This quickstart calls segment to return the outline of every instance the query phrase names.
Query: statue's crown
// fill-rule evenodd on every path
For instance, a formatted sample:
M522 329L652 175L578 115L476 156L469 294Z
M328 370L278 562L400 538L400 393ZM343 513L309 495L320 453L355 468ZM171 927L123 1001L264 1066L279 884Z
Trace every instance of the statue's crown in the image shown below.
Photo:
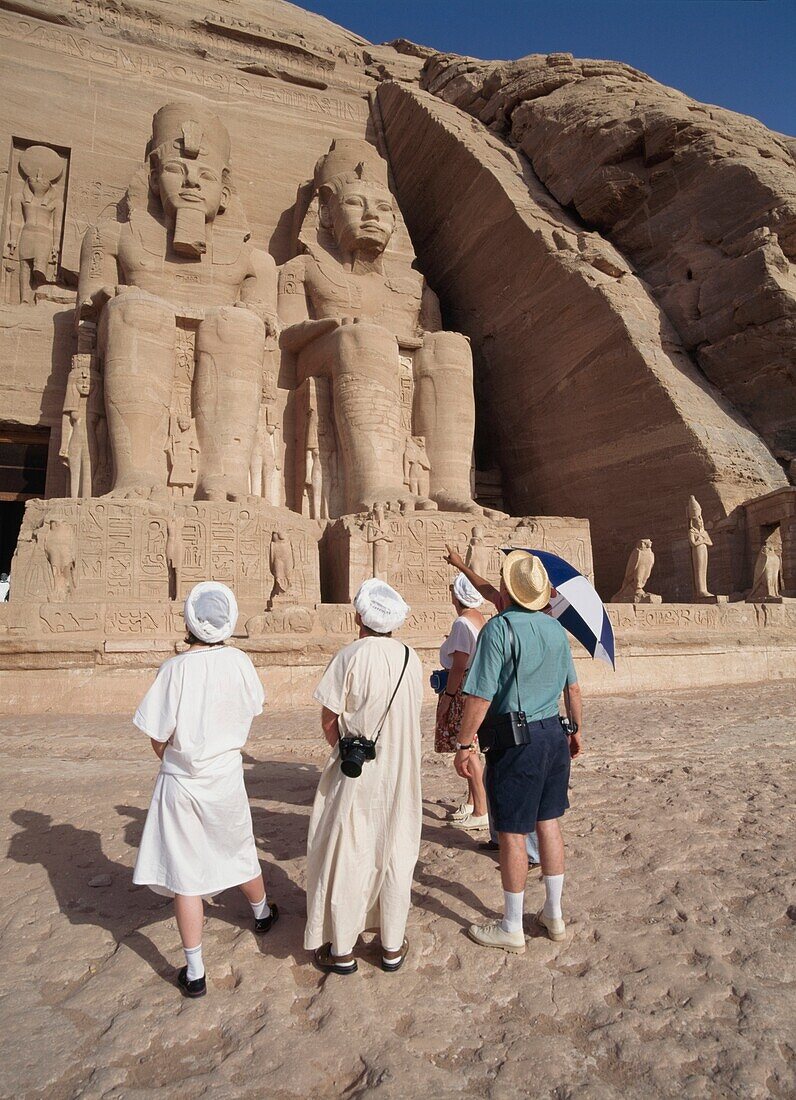
M147 152L151 153L166 145L177 145L184 156L195 158L202 153L206 154L213 150L221 156L226 166L230 162L230 138L226 128L217 116L212 114L199 104L192 101L177 101L165 105L157 111L153 118L152 138Z
M693 495L689 497L688 512L688 518L694 520L699 519L702 515L702 510L700 504Z
M320 158L315 166L314 183L316 191L336 178L349 177L364 179L388 187L387 163L372 144L362 139L337 138L333 141L327 154Z

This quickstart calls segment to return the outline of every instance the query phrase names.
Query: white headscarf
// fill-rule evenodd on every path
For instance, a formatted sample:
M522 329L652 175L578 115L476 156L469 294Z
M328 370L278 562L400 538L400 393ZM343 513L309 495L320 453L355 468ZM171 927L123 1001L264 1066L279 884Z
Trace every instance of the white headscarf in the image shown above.
M184 616L187 628L198 639L211 645L224 641L232 635L238 616L238 608L234 594L227 586L219 582L209 581L197 584L186 597L184 608Z
M410 608L395 589L385 582L374 577L362 583L352 602L363 623L369 629L380 634L388 634L401 627L410 611Z
M463 573L459 573L456 578L453 584L453 591L455 596L459 603L469 608L478 608L483 602L483 597Z

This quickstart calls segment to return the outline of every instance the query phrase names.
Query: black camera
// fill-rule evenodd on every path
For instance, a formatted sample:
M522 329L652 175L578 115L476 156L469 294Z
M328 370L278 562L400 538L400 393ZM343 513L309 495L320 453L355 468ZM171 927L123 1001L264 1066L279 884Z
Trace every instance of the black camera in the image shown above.
M363 763L375 759L376 751L376 744L374 740L361 736L349 736L340 738L339 745L340 766L344 775L354 778L360 776Z
M559 719L563 732L568 736L573 736L577 734L579 728L577 723L573 722L567 717L559 715Z

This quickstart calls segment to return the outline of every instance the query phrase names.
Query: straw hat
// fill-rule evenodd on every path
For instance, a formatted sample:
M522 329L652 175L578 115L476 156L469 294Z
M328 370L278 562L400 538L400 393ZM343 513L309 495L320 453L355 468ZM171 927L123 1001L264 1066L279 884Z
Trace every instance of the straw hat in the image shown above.
M536 611L541 610L550 602L551 586L547 572L539 558L524 550L514 550L505 556L502 567L502 577L513 602L529 610Z

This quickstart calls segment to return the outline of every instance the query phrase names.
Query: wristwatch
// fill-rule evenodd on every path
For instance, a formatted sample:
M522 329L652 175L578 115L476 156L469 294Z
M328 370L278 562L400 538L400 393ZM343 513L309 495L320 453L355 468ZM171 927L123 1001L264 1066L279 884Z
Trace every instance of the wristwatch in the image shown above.
M455 740L455 748L457 751L468 750L473 751L475 747L473 742L466 744L462 744Z

